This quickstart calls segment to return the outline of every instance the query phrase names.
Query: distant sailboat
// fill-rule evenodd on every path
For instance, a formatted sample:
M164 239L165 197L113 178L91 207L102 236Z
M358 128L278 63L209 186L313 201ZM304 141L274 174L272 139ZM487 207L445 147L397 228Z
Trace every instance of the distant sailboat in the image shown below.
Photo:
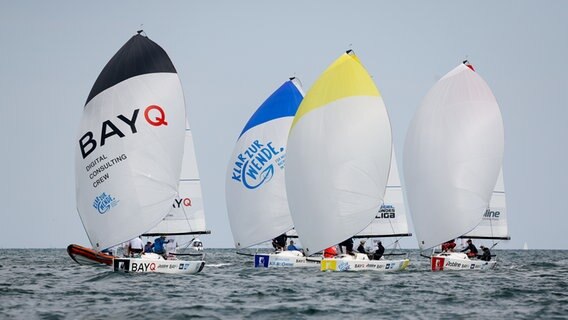
M404 170L409 208L412 216L419 247L423 250L439 245L449 240L465 235L481 223L489 205L502 165L504 142L504 130L500 111L494 96L487 84L470 66L464 63L459 65L439 80L427 94L412 121L406 139L404 157ZM473 270L494 268L496 261L485 261L468 258L463 252L444 252L431 258L431 270Z
M174 66L165 51L139 31L109 61L97 79L88 97L84 110L78 139L75 159L77 208L93 249L84 248L77 245L69 245L68 252L75 261L82 262L94 256L96 262L103 256L102 251L137 237L159 224L169 213L178 194L178 186L184 149L185 105L181 84ZM195 273L202 270L205 261L166 260L158 254L151 253L133 257L119 258L108 255L115 271L173 273ZM108 264L109 258L102 262Z
M226 183L226 198L228 214L236 250L245 248L268 241L292 229L293 224L288 205L285 186L285 163L287 155L286 141L295 114L303 98L302 88L298 79L292 78L277 89L256 111L244 127L237 141L227 170ZM314 263L308 263L300 251L283 251L271 254L255 254L255 267L300 266L319 266Z
M289 135L286 168L286 188L292 217L296 231L303 244L307 255L313 255L352 237L370 224L375 218L383 202L390 166L392 147L391 127L383 100L373 81L353 51L348 51L331 64L308 91L297 112ZM321 270L393 270L404 269L408 263L408 259L399 261L369 260L368 255L358 254L354 256L343 256L339 259L322 259Z
M529 248L527 242L525 242L523 246L523 250L528 250Z

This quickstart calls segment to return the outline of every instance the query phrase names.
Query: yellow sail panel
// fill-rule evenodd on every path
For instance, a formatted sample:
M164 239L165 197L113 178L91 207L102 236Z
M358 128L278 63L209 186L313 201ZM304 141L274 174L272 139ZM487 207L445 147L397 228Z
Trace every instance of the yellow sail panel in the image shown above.
M313 110L326 105L334 101L351 96L380 96L380 93L370 76L354 53L350 52L342 55L322 74L309 91L300 105L293 122L292 128L302 116Z

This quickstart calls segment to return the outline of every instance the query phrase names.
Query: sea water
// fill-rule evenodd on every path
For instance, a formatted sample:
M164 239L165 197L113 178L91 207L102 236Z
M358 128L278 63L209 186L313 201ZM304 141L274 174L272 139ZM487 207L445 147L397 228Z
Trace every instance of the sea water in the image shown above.
M233 249L206 249L206 265L202 272L194 275L132 274L115 273L108 267L79 266L71 260L64 249L0 249L0 319L150 319L319 319L323 318L352 319L533 319L568 319L568 251L529 250L525 251L492 250L499 262L496 270L477 272L465 271L443 272L429 272L429 259L420 257L417 250L409 250L411 264L406 271L391 273L365 272L322 272L315 268L286 268L254 269L252 257L235 254Z

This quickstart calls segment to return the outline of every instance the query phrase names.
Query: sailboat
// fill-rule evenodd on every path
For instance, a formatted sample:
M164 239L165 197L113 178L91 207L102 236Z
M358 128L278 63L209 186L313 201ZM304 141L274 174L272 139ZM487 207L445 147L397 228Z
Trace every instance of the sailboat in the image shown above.
M177 247L173 254L189 254L196 251L202 251L204 247L200 239L194 237L198 235L210 234L212 232L206 228L206 224L200 177L196 158L192 132L187 121L186 122L184 149L181 173L179 181L179 188L178 195L172 205L172 209L161 222L150 230L144 233L143 236L150 237L163 235L172 239L181 237L192 236L190 240L186 241Z
M314 255L351 237L363 230L374 220L383 202L390 166L392 147L391 127L383 100L373 81L353 51L349 50L342 55L325 70L306 95L294 118L288 139L288 148L285 177L289 205L296 232L301 240L307 256ZM408 264L408 259L396 261L370 260L365 254L354 254L331 259L321 259L321 270L403 270Z
M237 141L227 169L226 184L226 201L228 214L236 250L247 248L270 240L292 229L293 225L288 206L284 176L287 153L286 142L293 118L303 97L303 93L299 79L292 78L283 84L263 102L246 124ZM255 267L298 266L315 265L307 261L300 251L283 251L271 254L258 254L254 255Z
M433 248L445 242L468 234L472 236L486 228L483 221L497 182L502 163L504 146L504 133L502 120L498 104L490 88L466 60L439 80L428 93L414 116L407 135L404 154L404 171L409 209L412 216L419 246L421 250ZM445 270L481 270L494 268L496 264L495 260L485 261L474 258L470 259L464 252L443 252L430 257L432 271ZM497 220L489 219L491 227ZM480 225L478 232L473 229Z
M71 244L67 251L78 262L94 257L99 261L104 256L103 251L137 237L159 224L170 212L177 195L184 148L185 106L181 84L175 68L165 51L158 45L146 37L140 29L109 61L95 82L84 108L76 151L75 161L77 209L93 249ZM170 273L195 273L201 271L206 262L171 259L166 260L160 254L148 253L133 257L120 258L110 255L102 262L108 264L110 259L114 271Z

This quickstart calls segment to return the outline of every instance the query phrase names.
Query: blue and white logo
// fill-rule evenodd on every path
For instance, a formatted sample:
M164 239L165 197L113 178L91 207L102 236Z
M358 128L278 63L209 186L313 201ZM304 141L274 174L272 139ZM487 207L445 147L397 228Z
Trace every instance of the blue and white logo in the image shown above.
M338 266L338 270L341 271L346 271L350 270L349 263L345 261L340 261L342 262L339 262Z
M246 150L238 155L233 167L232 174L232 179L243 184L247 189L256 189L273 178L275 169L275 164L283 170L285 157L284 147L276 148L272 145L272 141L263 144L259 140L255 140Z
M117 205L119 201L111 196L103 192L101 195L96 197L93 203L93 207L97 209L100 214L103 214L107 212L113 207Z
M269 264L269 257L266 255L255 255L255 268L263 267L267 268Z

